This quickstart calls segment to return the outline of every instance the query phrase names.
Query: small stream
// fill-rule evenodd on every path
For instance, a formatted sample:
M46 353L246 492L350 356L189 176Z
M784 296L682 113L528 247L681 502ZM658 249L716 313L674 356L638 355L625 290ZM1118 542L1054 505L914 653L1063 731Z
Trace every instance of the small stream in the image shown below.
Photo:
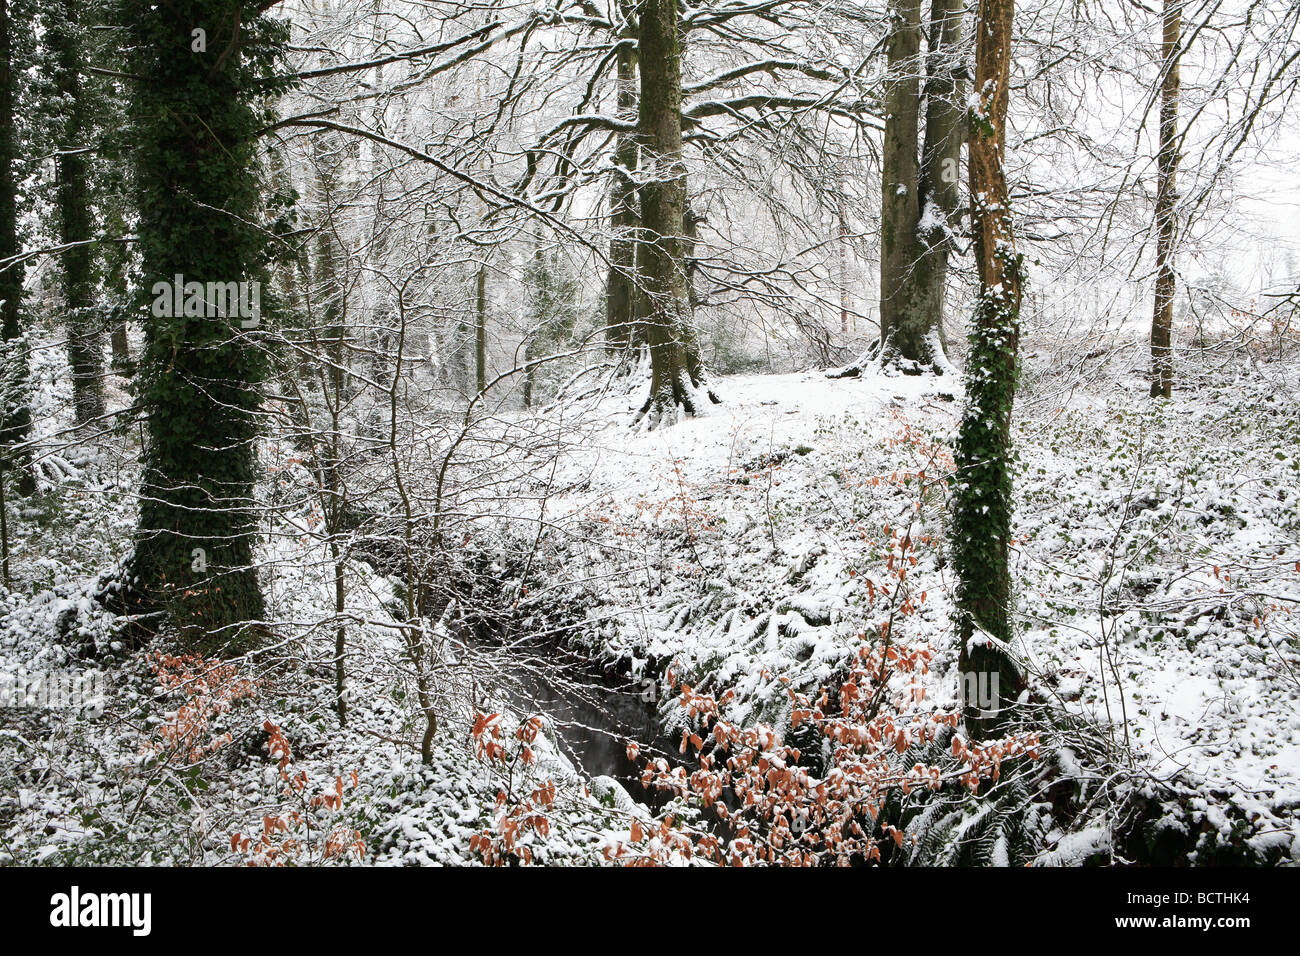
M642 694L643 682L631 681L614 670L577 654L555 638L512 639L510 624L477 620L455 624L468 651L482 666L473 670L479 691L502 701L521 717L540 715L548 720L560 749L588 779L604 775L618 781L633 799L655 810L665 805L670 795L655 789L647 791L640 779L646 757L662 756L674 764L680 762L676 740L671 740L660 726L655 705ZM372 538L365 552L357 555L379 574L401 579L404 568L391 552L392 541ZM627 743L636 742L640 755L637 761L628 759Z
M558 746L587 777L606 776L617 780L637 802L656 808L666 802L666 795L656 790L646 791L640 780L646 756L676 757L676 751L660 726L655 707L643 697L640 686L548 642L536 642L526 648L517 643L506 646L481 637L474 642L478 649L489 650L501 676L494 689L522 716L543 715L554 728ZM627 757L627 742L637 742L641 757L635 762Z

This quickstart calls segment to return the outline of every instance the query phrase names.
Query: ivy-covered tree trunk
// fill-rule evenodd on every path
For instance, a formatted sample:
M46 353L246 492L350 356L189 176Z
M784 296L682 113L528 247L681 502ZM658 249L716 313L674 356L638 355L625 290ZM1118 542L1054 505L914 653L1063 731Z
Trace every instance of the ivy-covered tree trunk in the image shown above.
M680 45L677 5L669 0L642 0L639 9L639 71L640 75L639 130L642 142L641 235L637 245L636 271L641 285L638 301L638 315L651 355L651 377L649 396L635 418L651 427L675 422L680 413L699 414L701 401L719 401L706 387L704 370L690 325L690 302L686 257L686 174L682 157Z
M980 290L973 318L965 380L967 397L955 454L957 471L953 510L953 559L956 576L962 686L986 689L987 699L966 698L967 727L979 737L999 724L1023 687L1023 679L1009 651L1013 634L1008 551L1012 517L1011 416L1016 384L1023 260L1015 247L1004 164L1013 0L980 0L975 74L979 100L970 117L969 178L974 253L979 274Z
M138 291L131 288L132 243L110 240L130 235L134 228L128 225L134 215L134 194L129 157L129 132L126 120L127 103L111 85L106 94L92 99L96 130L97 163L95 185L100 233L108 239L98 246L105 310L105 323L109 330L110 367L115 374L128 377L135 374L128 331L129 322L137 303ZM121 66L122 51L102 37L84 52L87 62L106 62L110 67ZM100 14L87 25L93 27L100 19L114 15L111 9Z
M90 127L83 77L83 49L82 0L53 0L47 38L53 61L55 89L62 101L61 140L56 162L58 204L62 243L67 247L62 254L68 355L71 372L75 420L80 425L105 413L101 324L99 317L94 314L91 235L91 203L88 156Z
M1179 156L1177 134L1180 72L1181 13L1183 0L1165 0L1162 21L1162 79L1160 91L1159 142L1157 158L1157 192L1155 212L1156 240L1156 279L1151 337L1152 363L1150 393L1152 397L1170 397L1172 393L1172 331L1173 309L1176 288L1173 255L1176 225L1175 208L1177 199L1176 178Z
M261 319L248 308L220 311L206 294L184 295L180 315L165 305L175 283L261 282L266 244L259 226L256 135L269 117L258 107L259 81L272 74L286 34L280 24L257 17L258 4L227 0L122 0L122 20L130 48L129 66L136 79L131 112L144 291L155 297L145 327L140 398L149 422L132 578L145 604L163 608L190 634L205 630L214 641L229 641L240 623L261 619L264 607L254 560L258 520L255 503L257 418L263 362L253 340Z
M29 454L12 450L12 446L23 442L29 437L31 420L26 398L27 348L17 341L23 336L22 308L24 265L16 259L21 252L18 229L18 180L19 138L15 120L18 66L16 55L16 40L22 35L31 36L31 24L27 9L12 0L0 0L0 335L5 343L18 343L4 350L6 362L4 378L13 386L5 389L5 401L0 413L0 480L4 480L12 470L14 474L12 487L21 497L34 494L36 487ZM23 14L21 23L15 16L16 12Z
M99 5L80 0L82 38L81 61L88 66L82 77L82 95L87 100L88 132L94 151L91 168L97 232L104 238L94 247L99 284L100 331L108 330L110 367L115 374L130 378L135 372L129 337L129 324L137 316L141 290L132 287L133 241L122 241L134 233L135 201L130 155L133 145L128 114L130 102L128 82L120 76L100 76L89 72L92 66L125 75L127 51L115 26L120 4Z
M616 140L613 177L609 195L611 237L609 248L609 264L605 296L606 314L606 345L611 352L624 353L632 346L634 338L636 284L634 231L638 223L635 177L639 158L639 143L634 132L618 132ZM617 52L617 113L620 120L635 121L638 108L637 73L637 50L630 38L624 38Z

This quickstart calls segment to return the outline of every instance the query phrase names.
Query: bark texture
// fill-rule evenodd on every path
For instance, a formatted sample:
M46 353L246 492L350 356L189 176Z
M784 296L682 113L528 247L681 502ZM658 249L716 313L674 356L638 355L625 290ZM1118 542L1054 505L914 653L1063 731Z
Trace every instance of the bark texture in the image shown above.
M624 353L633 345L636 308L635 242L634 235L638 220L634 176L638 167L639 145L635 132L619 132L617 136L614 159L615 168L609 196L612 237L609 248L609 265L606 290L606 343L612 352ZM617 50L617 118L627 121L636 121L638 107L637 48L629 39Z
M960 55L965 8L961 0L931 0L925 57L921 56L924 31L922 0L893 0L887 49L887 73L884 87L885 131L882 155L881 206L880 338L856 363L830 374L832 378L858 376L870 361L911 374L948 371L944 328L945 292L953 230L959 202L960 152L966 135L963 70ZM847 307L842 308L842 330L848 331Z
M487 306L488 302L487 291L487 275L486 266L480 266L475 279L475 342L474 355L476 391L481 394L487 387Z
M881 203L880 301L881 359L897 356L909 357L924 353L925 323L918 324L918 285L914 271L921 266L923 248L917 228L920 218L918 135L921 99L921 0L892 0L890 7L890 32L887 42L887 74L884 86L885 129L882 157Z
M19 139L15 123L15 103L17 95L17 72L15 68L15 40L21 30L31 30L31 23L15 23L13 0L0 0L0 260L14 259L21 251L18 230L17 189ZM6 343L14 342L23 335L22 308L24 268L21 262L12 262L0 271L0 334ZM29 436L31 418L21 387L7 397L6 406L0 410L0 446L10 446L24 442ZM6 449L0 461L0 481L13 472L13 488L21 497L34 494L36 486L29 453ZM25 384L27 375L27 352L17 344L7 358L6 377L16 384Z
M669 0L643 0L639 8L639 71L640 77L639 126L643 183L640 189L641 224L636 266L641 288L637 297L639 323L645 334L651 361L650 394L635 418L651 427L672 423L680 413L697 414L702 392L710 402L718 399L704 387L704 372L690 324L690 293L686 259L690 241L686 234L686 173L682 156L680 47L677 5Z
M55 68L55 88L66 107L62 120L62 140L56 161L58 209L62 243L68 247L62 254L68 356L71 370L75 421L81 425L105 412L101 320L94 312L92 263L91 196L86 136L90 126L82 76L81 0L53 0L55 17L47 36Z
M965 8L962 0L933 0L930 16L924 139L919 177L921 220L916 227L923 246L920 268L914 273L916 312L912 318L915 329L909 339L918 346L916 353L905 357L941 371L946 364L946 341L944 327L948 265L959 198L961 147L966 138L965 90L959 53Z

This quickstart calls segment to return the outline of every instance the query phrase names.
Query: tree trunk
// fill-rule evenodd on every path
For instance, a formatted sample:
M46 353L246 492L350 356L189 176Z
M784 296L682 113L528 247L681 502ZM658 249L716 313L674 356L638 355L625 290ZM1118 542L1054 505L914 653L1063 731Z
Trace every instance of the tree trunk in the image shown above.
M132 374L132 369L127 326L125 321L115 321L111 329L110 340L111 366L117 374L128 375Z
M480 266L476 278L475 313L475 349L474 353L476 389L480 394L486 389L487 379L486 351L487 343L486 327L487 317L487 277L486 266Z
M891 31L887 43L888 70L884 94L886 124L882 156L881 225L880 339L856 363L829 374L833 377L857 376L870 359L908 374L943 373L948 369L943 321L952 222L957 209L960 151L964 135L963 89L960 60L954 54L962 39L963 0L931 0L928 61L921 61L922 0L891 0ZM921 136L921 102L925 103L923 146ZM847 330L847 308L842 308L842 328Z
M957 477L953 523L953 557L956 574L961 673L978 687L993 689L996 703L966 699L967 725L973 735L982 736L998 726L1023 686L1023 679L1008 650L1012 635L1010 576L1008 558L1012 505L1010 426L1016 379L1023 258L1015 250L1004 165L1013 0L981 0L977 27L976 86L981 98L971 117L969 157L972 230L981 290L974 315L966 374L967 403L959 431L956 453Z
M1172 325L1175 284L1173 253L1176 229L1176 176L1179 159L1177 135L1180 65L1181 0L1165 0L1162 27L1162 50L1163 76L1160 93L1159 142L1157 164L1158 181L1155 215L1156 235L1156 280L1151 338L1152 362L1150 393L1152 397L1172 397Z
M323 355L324 386L337 400L332 410L336 412L347 403L352 350L348 348L347 293L338 275L340 255L337 223L334 218L336 209L336 169L329 157L335 144L318 139L312 143L314 166L318 173L312 182L315 200L322 212L316 227L314 267L310 257L304 256L298 267L312 271L304 274L304 284L317 290L313 295L321 305L321 321L316 323L313 315L309 332L317 353Z
M887 42L887 74L884 87L885 130L882 157L881 201L880 357L883 363L897 359L913 361L925 352L928 322L919 312L915 271L922 266L923 247L917 232L920 215L918 137L921 90L921 0L890 0L890 32Z
M638 164L639 146L635 132L619 132L617 136L614 159L615 168L609 196L612 235L609 248L609 265L606 292L606 345L611 352L623 354L632 346L634 337L636 281L634 231L637 225L636 193L634 177ZM638 107L637 76L637 49L629 41L617 50L617 101L618 119L635 120Z
M534 382L535 384L535 368L532 363L535 357L533 345L531 341L525 346L523 357L526 368L524 375L522 398L524 408L528 409L532 408Z
M849 233L847 207L842 197L838 204L837 212L839 269L841 334L847 336L850 332L849 253Z
M56 0L48 40L54 61L56 91L65 104L61 146L57 156L57 187L62 243L71 246L62 253L68 354L72 381L75 421L80 425L105 413L101 326L93 311L93 283L91 257L90 193L86 138L90 125L81 77L82 59L80 0Z
M962 67L959 55L965 6L963 0L932 0L929 28L929 60L927 72L925 129L919 180L921 219L916 228L923 245L921 268L916 272L918 313L916 323L926 325L923 347L912 359L942 372L947 363L944 324L948 262L952 246L952 228L958 206L961 146L965 138L965 85L961 80Z
M639 131L642 141L641 236L637 244L637 274L641 283L637 309L650 351L652 377L649 395L635 418L651 427L673 423L680 413L699 414L699 390L705 387L704 372L690 324L690 301L686 257L686 177L682 156L679 22L676 3L665 0L643 0L640 6L639 68L640 76ZM710 391L706 400L719 401Z
M125 121L126 103L113 98L110 116L96 116L98 159L113 173L107 180L96 184L100 232L107 237L128 236L132 230L129 224L135 213L133 191L130 181L128 141L131 137ZM106 307L105 323L109 330L110 348L110 369L119 376L130 377L135 374L128 332L130 318L136 306L140 291L131 287L132 244L121 242L104 242L97 248L103 277L102 283ZM82 51L88 63L98 56L105 56L109 66L123 67L122 51L114 49L111 57L101 44ZM100 18L88 15L96 27Z
M229 644L239 624L262 618L263 602L253 558L258 529L253 494L257 471L255 447L263 361L246 314L221 315L211 308L184 308L178 316L164 304L177 275L187 283L260 281L265 241L259 225L256 134L266 120L252 105L265 91L260 82L265 68L242 55L241 44L269 49L282 42L282 34L264 21L249 20L247 5L239 0L183 0L159 5L148 0L125 0L124 21L135 83L131 106L135 140L133 152L144 287L157 298L145 331L140 399L149 417L133 575L144 604L162 609L191 636L207 631L209 646ZM206 31L206 52L192 51L191 37L198 24Z
M7 518L7 503L5 491L5 471L0 468L0 581L6 589L12 589L12 581L10 569L10 551Z
M18 235L17 187L18 136L15 123L16 75L14 40L20 29L31 30L30 23L21 27L12 21L12 0L0 0L0 261L16 258L21 251ZM6 407L0 410L0 445L9 446L26 441L30 431L30 412L25 399L27 350L20 346L7 353L6 377L19 385L18 394L6 396ZM23 336L22 307L24 268L21 262L10 262L0 268L0 333L7 344ZM14 491L24 497L35 493L36 485L29 452L10 453L6 448L0 467L14 471Z

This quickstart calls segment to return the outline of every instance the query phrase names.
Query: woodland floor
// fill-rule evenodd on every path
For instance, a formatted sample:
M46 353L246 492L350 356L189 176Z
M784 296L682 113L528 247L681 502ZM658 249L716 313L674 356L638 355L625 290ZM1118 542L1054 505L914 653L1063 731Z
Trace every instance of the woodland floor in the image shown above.
M1058 375L1038 371L1031 355L1018 411L1014 566L1020 643L1036 695L1095 727L1105 766L1075 766L1079 778L1122 772L1151 783L1176 780L1192 797L1180 826L1300 860L1300 510L1300 362L1238 363L1193 377L1167 402L1148 401L1137 351ZM543 413L559 432L573 419L584 437L559 462L544 515L549 529L528 572L528 604L565 618L558 640L619 672L657 704L666 734L680 733L680 711L659 682L667 668L694 685L736 691L739 718L780 723L788 707L786 686L809 688L834 680L850 639L891 618L896 640L932 648L933 699L950 703L957 695L944 505L961 388L950 378L876 377L834 381L815 373L719 378L723 404L704 417L645 434L626 427L639 396L612 392L599 403ZM367 862L401 864L469 862L469 837L491 826L502 771L476 762L468 737L470 704L496 704L509 721L533 715L527 692L509 691L500 647L448 649L442 725L432 766L422 767L409 743L418 736L391 616L396 586L359 560L349 565L351 719L342 730L332 709L330 585L310 523L292 514L269 550L267 588L278 644L242 666L261 689L213 719L210 734L231 733L231 742L199 762L162 760L159 740L181 703L156 685L147 649L123 645L114 618L93 599L129 544L135 479L130 436L109 436L63 458L40 498L12 509L15 587L0 594L0 672L96 668L108 688L101 716L0 708L0 863L243 863L231 834L261 833L264 818L301 804L303 795L286 795L263 725L282 728L307 795L345 790L342 805L312 826L360 832ZM554 779L561 791L549 836L531 835L537 861L600 862L603 849L649 815L608 778L590 781L544 730L529 780ZM1104 806L1046 837L1042 862L1073 863L1099 850L1113 854ZM498 541L536 533L536 510L502 503ZM53 363L35 368L51 407L62 398ZM905 586L890 576L891 558L910 562ZM307 838L298 862L314 862L322 850ZM892 580L910 613L882 595ZM1068 772L1075 757L1063 744L1054 758ZM500 592L519 594L506 562Z

